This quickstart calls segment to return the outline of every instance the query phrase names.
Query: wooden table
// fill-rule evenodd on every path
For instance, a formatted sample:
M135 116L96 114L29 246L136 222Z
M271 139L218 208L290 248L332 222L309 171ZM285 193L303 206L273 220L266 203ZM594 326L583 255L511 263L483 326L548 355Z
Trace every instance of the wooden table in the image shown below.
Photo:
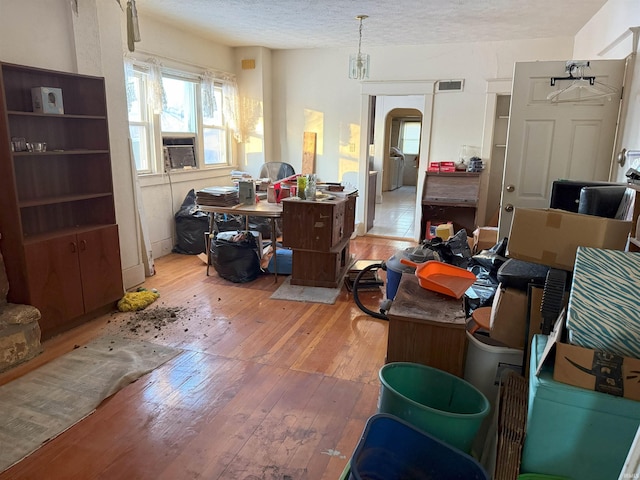
M447 296L424 289L419 284L415 274L404 273L401 278L396 295L388 314L389 320L387 355L386 362L410 362L424 364L463 377L467 342L465 330L465 316L462 300Z
M277 242L276 225L275 220L281 217L283 209L281 203L269 203L265 201L261 201L252 205L241 204L233 206L218 206L198 205L200 210L209 214L209 234L214 231L215 223L215 213L222 213L238 215L245 215L245 229L248 230L248 216L266 217L270 219L271 225L271 240L273 248L274 262L274 282L277 282L277 259L276 248ZM206 247L207 249L207 269L206 274L209 275L209 266L211 262L211 252L209 235L207 235Z

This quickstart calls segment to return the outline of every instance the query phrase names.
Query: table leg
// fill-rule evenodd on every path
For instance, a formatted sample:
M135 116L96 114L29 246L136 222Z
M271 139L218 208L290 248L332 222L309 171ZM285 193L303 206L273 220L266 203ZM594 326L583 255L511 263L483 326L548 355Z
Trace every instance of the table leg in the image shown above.
M207 256L206 276L209 276L209 269L211 261L211 236L213 233L213 229L215 222L215 213L209 211L209 230L207 233L205 244L206 244Z
M277 283L277 248L276 225L276 219L271 216L271 237L273 250L274 260L274 283Z

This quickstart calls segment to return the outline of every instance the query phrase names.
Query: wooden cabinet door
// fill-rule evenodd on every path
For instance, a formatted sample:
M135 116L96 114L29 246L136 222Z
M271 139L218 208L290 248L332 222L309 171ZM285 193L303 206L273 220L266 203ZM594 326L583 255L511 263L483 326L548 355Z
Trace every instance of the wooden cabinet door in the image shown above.
M56 332L70 320L84 313L84 308L82 294L82 284L78 259L78 247L76 235L72 234L36 242L25 244L25 256L30 296L30 303L39 309L41 313L41 326L43 338L49 337L52 332Z
M124 294L117 225L112 225L102 228L85 232L78 234L78 245L84 302L84 311L89 312L120 299Z

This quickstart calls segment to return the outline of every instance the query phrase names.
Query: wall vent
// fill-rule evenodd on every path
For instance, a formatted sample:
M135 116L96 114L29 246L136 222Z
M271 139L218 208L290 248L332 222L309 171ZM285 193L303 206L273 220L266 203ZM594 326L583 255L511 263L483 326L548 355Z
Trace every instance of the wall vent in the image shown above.
M446 81L437 81L437 92L447 92L462 91L464 84L464 80L450 80Z

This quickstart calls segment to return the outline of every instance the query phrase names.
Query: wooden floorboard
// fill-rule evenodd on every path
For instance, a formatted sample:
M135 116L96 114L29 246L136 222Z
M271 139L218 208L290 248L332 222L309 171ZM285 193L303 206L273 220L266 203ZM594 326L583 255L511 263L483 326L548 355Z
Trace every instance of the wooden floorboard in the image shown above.
M379 388L378 373L386 354L387 323L364 314L354 303L352 294L344 288L334 305L269 299L285 278L280 276L277 285L269 274L245 284L235 284L218 277L213 268L205 276L206 265L196 256L172 254L156 260L156 275L147 279L144 288L157 288L162 296L141 314L112 312L45 342L43 353L35 359L0 375L2 385L103 334L115 334L181 348L182 354L105 400L95 412L1 475L0 479L166 479L293 480L338 479L355 447L368 417L375 413ZM386 260L399 249L414 243L359 236L351 242L351 251L360 259ZM159 312L175 311L164 324L144 317L155 308ZM374 310L382 295L363 292L362 300Z

